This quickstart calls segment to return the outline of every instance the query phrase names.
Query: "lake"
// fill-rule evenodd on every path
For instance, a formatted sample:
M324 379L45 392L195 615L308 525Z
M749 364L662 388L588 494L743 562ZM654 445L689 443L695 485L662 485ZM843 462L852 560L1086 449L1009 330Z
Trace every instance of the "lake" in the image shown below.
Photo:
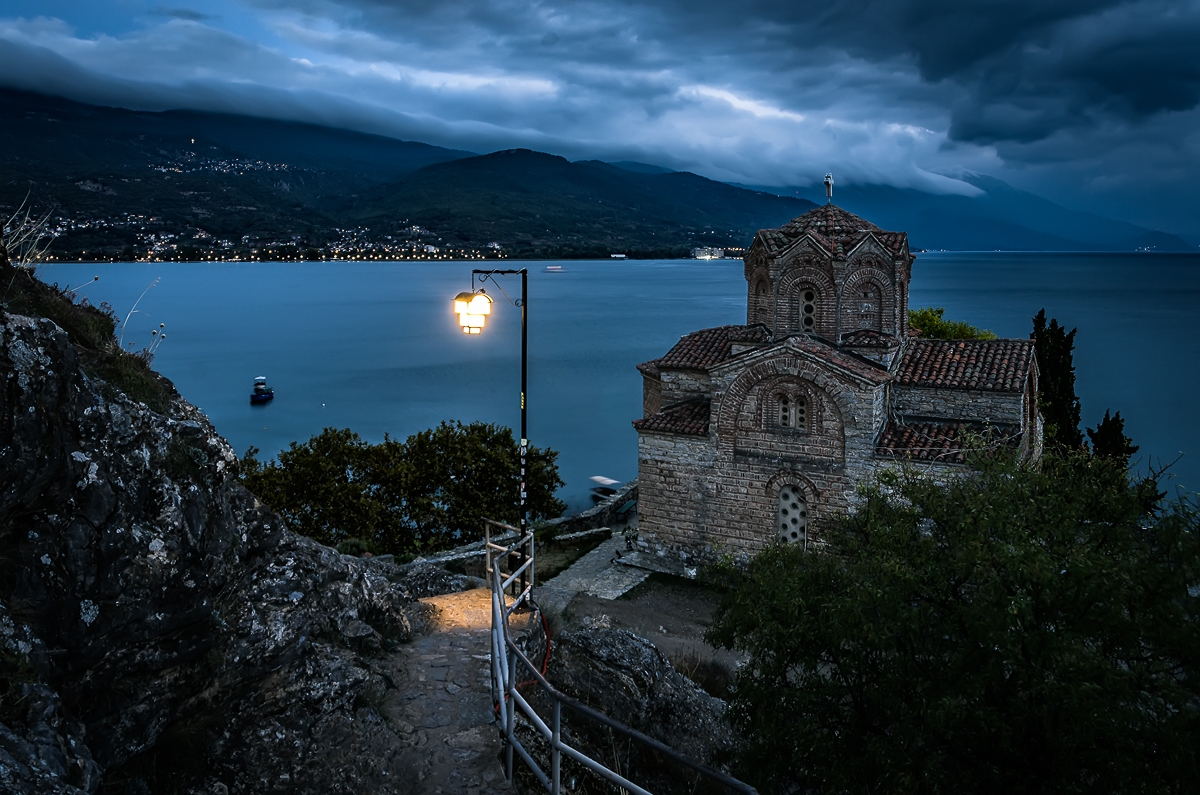
M483 335L461 334L450 306L453 295L470 287L473 262L323 263L185 263L52 264L42 268L42 279L71 286L102 277L78 291L96 304L106 300L123 319L151 283L125 328L125 342L141 349L161 321L168 332L153 364L202 410L239 453L254 445L267 457L330 426L351 428L371 442L389 434L400 439L448 419L519 425L519 311L489 286L496 305ZM1075 364L1084 425L1095 426L1107 409L1120 410L1143 464L1173 461L1174 484L1200 489L1200 426L1194 415L1200 375L1200 255L1017 253L922 253L914 264L911 306L945 306L947 315L1007 336L1027 337L1038 308L1078 331ZM601 475L623 481L636 476L636 435L629 423L641 414L641 378L634 365L664 354L683 334L705 327L745 322L746 288L740 260L497 262L504 268L529 267L529 436L531 444L558 449L563 498L577 509L588 505L589 476ZM278 398L265 407L251 407L247 396L257 375L267 376ZM511 298L520 296L519 276L500 282ZM563 273L545 272L549 264L562 265Z

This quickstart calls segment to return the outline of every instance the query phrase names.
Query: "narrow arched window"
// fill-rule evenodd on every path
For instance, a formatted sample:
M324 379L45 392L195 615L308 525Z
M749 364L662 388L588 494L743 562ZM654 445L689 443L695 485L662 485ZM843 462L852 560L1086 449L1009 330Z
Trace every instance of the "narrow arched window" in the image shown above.
M807 504L798 488L792 485L785 485L780 490L778 499L776 527L776 537L787 543L803 543L806 537L808 520L807 509Z
M801 330L810 333L815 331L815 322L817 306L817 297L815 291L810 288L805 288L801 293Z
M781 393L776 395L775 402L775 421L779 427L801 429L806 428L808 412L807 400L805 396Z

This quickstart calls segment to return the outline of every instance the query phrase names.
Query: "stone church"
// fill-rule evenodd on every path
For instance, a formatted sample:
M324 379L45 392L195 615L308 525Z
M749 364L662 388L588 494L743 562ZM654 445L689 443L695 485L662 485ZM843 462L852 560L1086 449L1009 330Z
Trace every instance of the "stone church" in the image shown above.
M963 470L965 442L984 431L1031 458L1041 454L1042 425L1037 406L1037 368L1031 339L926 340L908 326L908 299L913 264L906 233L886 231L832 204L825 204L777 229L759 231L744 259L747 294L747 324L704 329L686 335L662 357L637 366L644 378L643 417L633 422L638 434L639 538L643 546L687 565L719 554L750 555L778 539L806 546L824 518L853 505L856 485L883 468L906 462L944 474Z

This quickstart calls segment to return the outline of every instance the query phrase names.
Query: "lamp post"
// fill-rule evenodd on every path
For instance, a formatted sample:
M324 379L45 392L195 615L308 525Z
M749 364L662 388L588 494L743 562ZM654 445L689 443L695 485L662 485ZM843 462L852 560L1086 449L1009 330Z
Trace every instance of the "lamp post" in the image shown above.
M453 306L463 332L469 335L479 335L485 326L487 317L491 314L492 300L481 288L475 290L475 280L478 276L481 283L490 281L503 291L494 277L504 275L521 275L521 297L518 304L521 311L521 341L519 479L519 528L522 539L527 533L528 518L527 501L527 390L527 294L528 272L526 268L502 270L472 270L472 291L459 293L455 298ZM527 585L526 573L521 574L519 588L522 593ZM519 552L517 566L524 564L524 552Z

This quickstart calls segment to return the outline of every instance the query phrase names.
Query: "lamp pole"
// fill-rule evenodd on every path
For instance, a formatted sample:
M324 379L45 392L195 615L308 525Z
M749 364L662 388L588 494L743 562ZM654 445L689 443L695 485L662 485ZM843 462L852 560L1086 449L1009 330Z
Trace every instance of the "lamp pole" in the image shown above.
M527 488L527 372L528 368L527 343L528 338L527 327L528 274L527 268L500 270L482 270L476 269L472 271L472 294L459 294L455 303L464 332L470 334L477 334L482 328L490 308L491 301L482 291L474 293L474 282L477 275L482 283L490 280L496 283L494 277L502 275L520 275L521 279L521 364L520 387L519 494L519 528L522 538L526 535L528 527ZM519 588L522 593L527 586L528 576L523 572L520 578ZM517 566L524 564L525 556L522 550L518 555Z

